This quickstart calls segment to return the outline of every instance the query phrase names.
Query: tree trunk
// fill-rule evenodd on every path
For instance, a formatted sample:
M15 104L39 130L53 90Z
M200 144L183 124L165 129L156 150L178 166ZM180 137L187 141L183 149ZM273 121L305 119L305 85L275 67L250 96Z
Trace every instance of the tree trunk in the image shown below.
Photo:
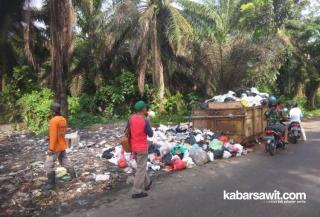
M25 22L23 35L24 39L24 49L25 55L28 61L32 66L35 70L37 72L38 72L38 68L35 61L30 44L31 40L30 39L30 31L31 15L30 0L28 0L26 3L27 7L24 15L24 20Z
M221 42L219 42L219 47L220 63L220 79L219 90L222 94L224 91L224 86L225 88L224 79L223 64L223 51Z
M297 81L296 85L296 89L295 96L299 97L303 97L304 95L303 87L303 83L299 80L300 81Z
M142 44L141 50L138 62L138 87L141 98L142 97L144 96L145 86L145 75L147 63L148 50L147 43L145 40Z
M309 81L311 82L307 85L306 90L307 103L309 108L314 108L315 106L315 97L318 90L320 86L320 82L316 81Z
M67 117L68 113L67 92L66 86L66 82L68 74L68 62L73 51L73 30L75 18L75 15L72 3L72 0L50 0L50 20L51 42L51 56L52 66L50 79L52 88L55 92L55 99L57 103L60 103L61 107L61 112L63 116Z
M159 92L160 104L160 111L164 111L163 102L165 88L164 84L164 80L163 67L161 59L161 54L160 47L158 39L157 30L157 22L155 18L154 20L153 30L152 37L152 42L153 62L153 82Z

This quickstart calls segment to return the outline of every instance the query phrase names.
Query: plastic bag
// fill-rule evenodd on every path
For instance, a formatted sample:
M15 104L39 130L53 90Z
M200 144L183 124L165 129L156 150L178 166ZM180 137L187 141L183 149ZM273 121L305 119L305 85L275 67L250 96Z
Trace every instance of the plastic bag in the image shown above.
M124 168L128 167L128 164L124 153L122 153L120 157L117 162L117 163L120 168Z
M192 168L196 165L195 164L192 159L191 157L186 157L182 159L186 164L186 167L188 168Z
M233 146L237 148L238 150L238 152L236 153L242 154L243 152L243 146L240 144L234 144Z
M114 156L112 152L114 151L114 148L110 148L106 150L105 150L102 155L102 158L109 159L110 159Z
M219 139L223 144L227 144L229 139L228 138L227 136L223 135L222 134L219 138Z
M182 160L178 158L177 158L172 161L173 169L174 170L182 170L186 169L186 163Z
M128 166L127 162L125 158L120 158L117 163L119 164L117 165L121 168L126 168Z
M204 138L201 134L197 134L195 137L196 142L199 143L199 142L204 140Z
M177 145L173 147L170 151L172 155L178 155L182 160L183 158L185 153L188 151L186 147L182 145Z
M219 150L213 150L214 158L215 159L221 159L223 156L223 152L225 152L221 149Z
M162 160L165 165L171 165L172 155L171 153L168 153L164 155L162 159Z
M230 158L232 155L229 151L224 151L223 154L223 158L226 159Z
M209 160L209 161L213 162L211 161L214 161L214 156L213 152L209 151L210 152L207 152Z
M169 153L170 151L170 146L167 144L162 144L160 148L160 152L161 156L163 156Z
M223 147L223 143L217 139L213 139L209 144L209 148L213 150L221 150Z
M190 156L196 165L201 166L199 165L203 165L205 164L209 161L208 156L206 152L200 148L194 149L196 148L192 148L190 151Z

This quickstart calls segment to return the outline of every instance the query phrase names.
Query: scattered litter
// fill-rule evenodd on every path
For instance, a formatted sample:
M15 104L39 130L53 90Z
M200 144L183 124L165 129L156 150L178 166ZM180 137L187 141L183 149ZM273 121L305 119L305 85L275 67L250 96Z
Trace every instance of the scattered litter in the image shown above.
M100 174L96 175L95 180L97 182L102 181L106 181L110 179L110 173L105 173L107 174Z
M45 154L48 148L47 141L43 138L37 139L29 135L12 135L5 141L1 141L0 147L1 151L0 156L1 161L0 170L0 190L2 194L0 198L3 202L1 208L5 210L11 210L13 216L17 214L18 210L33 210L32 213L26 213L27 216L37 216L39 211L57 202L64 203L87 193L101 192L119 186L123 183L131 184L133 180L133 175L137 167L136 159L129 153L124 153L119 143L125 124L118 126L107 126L94 129L87 129L79 130L66 136L70 141L70 146L67 153L79 177L69 183L70 177L65 168L56 165L56 176L60 183L56 191L42 192L42 186L47 180L44 168ZM205 129L193 129L189 123L180 123L179 125L171 126L161 125L154 129L154 136L148 139L149 146L148 155L148 169L152 175L162 172L166 172L189 169L218 159L244 155L248 153L241 144L235 144L224 135ZM76 200L81 207L89 204L87 200ZM8 194L12 200L4 200ZM32 204L38 204L39 208L35 209Z

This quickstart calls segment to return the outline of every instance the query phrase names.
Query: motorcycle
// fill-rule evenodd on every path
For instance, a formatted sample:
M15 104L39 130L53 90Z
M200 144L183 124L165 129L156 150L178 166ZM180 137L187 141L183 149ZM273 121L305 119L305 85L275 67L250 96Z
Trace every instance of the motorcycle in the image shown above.
M264 139L266 141L265 145L265 149L272 157L275 153L276 149L280 148L285 149L284 135L280 132L277 131L272 128L272 126L267 126L265 130L265 134Z
M297 143L298 139L300 139L301 135L301 127L299 122L292 122L289 126L289 135L288 133L289 139L290 141L295 144Z

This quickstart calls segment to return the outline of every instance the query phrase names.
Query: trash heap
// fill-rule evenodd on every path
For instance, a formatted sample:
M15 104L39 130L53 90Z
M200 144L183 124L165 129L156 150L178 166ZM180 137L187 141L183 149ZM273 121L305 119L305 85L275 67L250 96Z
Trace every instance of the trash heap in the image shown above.
M227 93L222 95L214 96L213 98L206 100L202 106L203 107L207 107L208 103L215 102L219 103L226 102L240 101L244 107L249 107L265 105L268 101L269 94L267 93L260 92L257 88L253 87L251 88L242 88L235 91L230 91Z
M89 129L82 129L72 133L78 135L79 143L72 143L70 149L66 149L70 160L74 165L78 175L77 179L70 182L69 175L65 169L57 165L56 170L56 176L57 188L53 191L45 191L41 189L47 179L44 166L48 144L44 138L29 134L20 134L12 135L4 140L0 140L0 205L1 213L5 216L38 216L41 211L48 207L59 205L67 206L72 201L79 202L79 205L88 203L78 198L82 195L94 194L116 188L126 182L128 175L120 168L116 165L110 163L106 160L101 158L101 154L104 149L114 146L119 140L124 128L124 124L116 124L108 126L99 126Z
M25 134L15 134L0 142L0 207L5 216L38 216L45 208L59 206L68 207L68 203L75 202L80 205L89 203L84 199L80 199L82 195L88 195L115 189L126 183L131 183L136 166L136 162L130 153L125 153L118 143L123 133L125 124L109 125L88 129L79 130L67 136L72 141L67 153L77 172L78 178L70 182L70 177L66 170L57 164L56 173L57 188L53 191L43 191L42 187L47 179L45 174L44 165L48 144L44 137L38 138L33 135ZM148 167L151 175L158 175L165 174L169 171L175 171L202 165L213 160L246 154L246 150L239 144L235 144L225 136L208 130L194 130L187 124L181 124L176 126L169 126L161 125L154 130L154 136L148 140L150 146Z
M247 153L243 146L240 144L234 144L232 140L229 140L227 136L207 130L192 129L187 123L174 126L170 126L160 125L158 128L154 129L154 136L148 139L149 146L148 167L150 171L169 171L182 170L188 168L192 168L196 166L200 166L216 159L228 158L243 155ZM120 145L103 151L102 157L108 159L108 161L124 169L125 172L129 174L133 173L137 166L133 156L131 153L125 153Z

